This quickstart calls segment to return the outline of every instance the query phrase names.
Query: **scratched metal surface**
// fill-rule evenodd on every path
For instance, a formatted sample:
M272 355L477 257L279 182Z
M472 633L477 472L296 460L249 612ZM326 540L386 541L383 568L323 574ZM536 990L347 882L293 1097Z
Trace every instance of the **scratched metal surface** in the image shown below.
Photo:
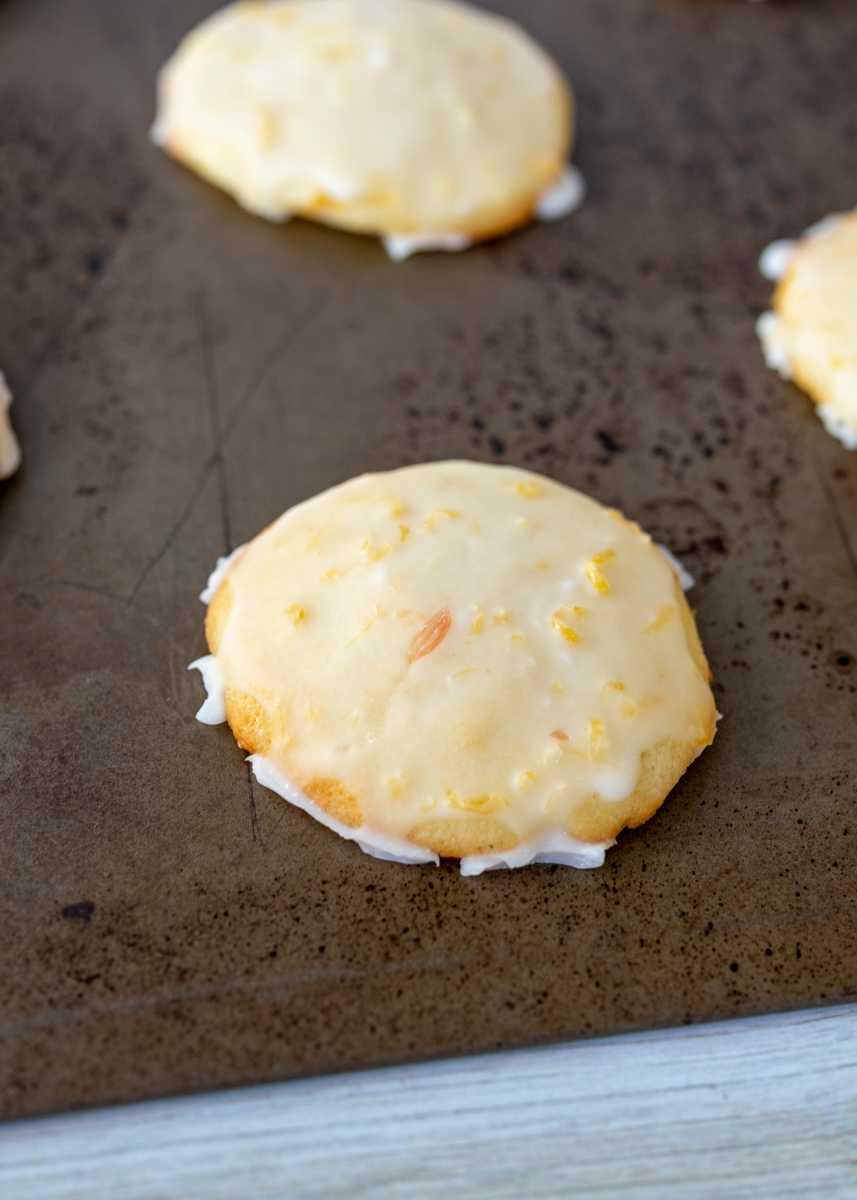
M580 97L578 160L590 192L578 215L460 256L424 256L394 267L373 242L300 223L278 229L253 218L147 145L154 72L181 34L210 9L209 0L5 0L0 5L0 359L10 377L26 465L0 492L0 1056L2 1112L17 1115L483 1049L833 1002L857 987L855 763L857 461L824 433L805 399L764 369L752 327L770 292L754 266L761 247L857 200L857 8L847 0L796 0L757 5L710 0L530 0L496 6L521 17L567 67ZM303 497L357 472L449 455L531 465L624 510L681 555L700 582L693 596L724 716L717 739L650 824L623 837L603 870L587 873L542 866L463 881L453 867L407 869L369 859L250 781L230 734L194 722L202 685L185 665L204 649L199 591L215 558Z

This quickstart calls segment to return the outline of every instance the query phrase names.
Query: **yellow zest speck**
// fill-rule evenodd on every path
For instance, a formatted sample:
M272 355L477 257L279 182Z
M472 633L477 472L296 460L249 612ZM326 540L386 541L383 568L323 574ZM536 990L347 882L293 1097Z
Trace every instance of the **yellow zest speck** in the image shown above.
M608 690L613 690L621 692L624 691L624 684L616 681L609 681L602 687L601 696L603 701L605 694Z
M457 678L467 674L475 672L477 668L468 668L452 675L450 678L451 679Z
M310 706L309 715L311 722L315 723L317 721L319 714L319 710Z
M596 589L600 594L604 595L609 593L609 585L594 563L590 562L587 566L587 574L590 580Z
M517 634L519 635L511 635L510 642L515 643L523 640L523 635Z
M519 517L514 521L515 526L519 528L523 528L529 526L530 523L528 519L524 517Z
M492 622L499 624L503 623L507 623L509 619L507 611L505 609L492 616Z
M488 795L472 798L461 798L447 788L447 799L450 806L459 810L480 813L493 813L510 806L508 801L504 796Z
M603 723L598 718L593 718L590 723L590 757L593 761L602 759L606 741L606 736Z
M401 542L405 542L410 534L410 528L405 525L399 525L400 534L400 538Z
M586 615L588 611L585 607L579 606L565 605L554 613L552 619L552 627L559 632L564 639L571 643L582 641L582 635L567 622L573 617L581 617Z
M551 687L552 692L556 694L562 694L565 690L563 686L559 682L555 681Z
M475 619L471 625L470 634L475 635L482 633L483 623L483 614L480 613Z
M390 790L391 795L394 800L400 799L403 794L406 783L406 776L400 775L386 781L387 785Z
M377 561L386 555L391 548L392 543L388 542L384 547L377 549L373 547L371 535L364 541L362 548L368 559L373 562Z
M600 594L604 595L608 594L610 590L609 585L600 571L598 567L612 560L615 556L615 551L611 549L595 556L587 565L586 570L589 578L593 585Z
M623 719L630 719L634 717L636 712L636 706L632 703L627 701L622 704L621 713Z
M336 568L331 568L320 577L320 582L329 582L341 577L343 573Z
M543 559L537 561L535 565L537 569L542 570L549 569L549 563Z
M516 491L524 498L530 500L534 499L541 495L542 488L536 483L532 481L519 481L513 485Z
M531 771L527 771L519 774L516 780L516 784L519 790L525 793L530 792L535 785L535 774Z
M397 519L405 515L405 509L401 502L398 498L393 497L389 499L390 507L390 514L392 518Z
M654 633L660 631L670 622L676 611L674 606L665 604L661 608L657 617L642 631L645 633Z
M554 617L553 622L553 626L561 635L564 639L571 643L576 643L582 641L582 636L575 630L571 627L562 623Z
M436 523L441 519L445 517L449 519L455 519L461 516L459 512L450 510L438 509L431 513L422 524L422 528L429 530L433 529Z
M286 615L290 615L293 619L292 623L296 625L305 619L305 613L302 607L297 604L293 604L288 607L285 610Z

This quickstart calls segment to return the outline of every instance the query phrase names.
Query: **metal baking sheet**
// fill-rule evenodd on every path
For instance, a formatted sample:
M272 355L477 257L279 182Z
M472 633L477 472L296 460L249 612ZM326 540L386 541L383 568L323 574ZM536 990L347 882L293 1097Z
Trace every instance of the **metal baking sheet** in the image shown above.
M857 201L857 7L848 0L512 0L493 6L520 19L562 62L578 90L579 136L575 156L590 189L580 213L461 255L424 255L394 266L375 242L299 222L279 228L254 218L148 145L155 71L185 31L213 7L207 0L5 0L0 5L0 359L12 386L25 466L0 492L0 1057L2 1113L12 1116L380 1064L841 1001L857 988L855 763L857 458L827 436L806 399L764 367L753 327L771 292L755 267L763 245ZM204 650L200 590L216 557L254 534L289 505L355 473L454 455L531 466L625 511L679 555L699 581L693 595L723 717L717 739L647 826L623 836L600 871L541 866L462 880L453 864L413 869L375 861L253 783L230 733L194 721L203 687L186 665Z

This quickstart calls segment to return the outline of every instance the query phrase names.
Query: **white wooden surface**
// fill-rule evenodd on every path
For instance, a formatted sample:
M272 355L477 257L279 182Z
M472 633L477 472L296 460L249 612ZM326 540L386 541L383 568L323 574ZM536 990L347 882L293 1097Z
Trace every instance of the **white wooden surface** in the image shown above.
M460 1198L583 1197L676 1200L801 1197L857 1197L857 1006L853 1006L242 1090L0 1126L0 1195L6 1200L234 1200L317 1200Z

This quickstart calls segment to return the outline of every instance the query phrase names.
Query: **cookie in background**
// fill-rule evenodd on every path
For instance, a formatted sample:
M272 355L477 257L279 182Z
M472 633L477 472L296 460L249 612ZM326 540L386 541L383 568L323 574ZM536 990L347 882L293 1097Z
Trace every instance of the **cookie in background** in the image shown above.
M857 449L857 210L848 213L831 215L806 230L798 240L777 240L763 251L759 264L762 274L777 285L773 298L773 310L762 314L756 324L766 362L785 379L792 380L811 397L827 430L851 451Z
M20 465L21 459L21 452L19 444L12 428L8 411L12 400L12 396L6 382L4 374L0 370L0 479L5 479L14 473Z
M451 0L244 0L215 13L187 35L160 73L153 141L256 214L277 222L297 215L358 233L378 235L395 261L421 250L458 250L505 233L534 219L557 220L583 202L583 178L568 162L575 132L572 92L556 62L515 22Z

